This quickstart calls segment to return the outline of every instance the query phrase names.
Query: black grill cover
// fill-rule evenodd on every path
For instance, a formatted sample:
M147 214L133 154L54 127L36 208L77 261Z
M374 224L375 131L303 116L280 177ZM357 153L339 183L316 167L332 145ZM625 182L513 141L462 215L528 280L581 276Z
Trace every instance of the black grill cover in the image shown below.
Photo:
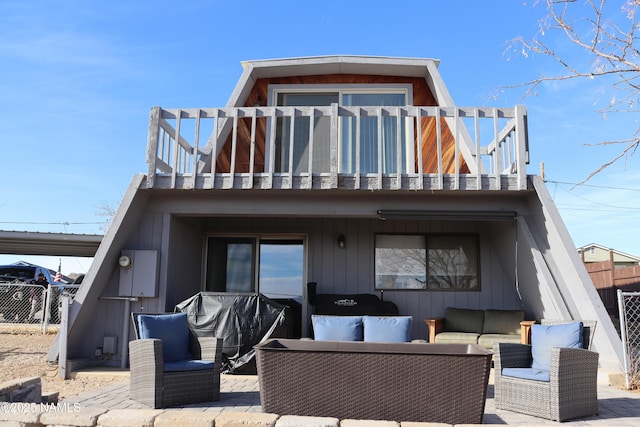
M197 336L215 336L223 339L223 355L222 371L228 373L255 373L254 346L262 341L272 337L286 337L291 329L290 325L285 321L288 307L259 294L235 293L201 292L175 306L177 311L187 313L188 321L191 328ZM296 319L289 319L290 323Z

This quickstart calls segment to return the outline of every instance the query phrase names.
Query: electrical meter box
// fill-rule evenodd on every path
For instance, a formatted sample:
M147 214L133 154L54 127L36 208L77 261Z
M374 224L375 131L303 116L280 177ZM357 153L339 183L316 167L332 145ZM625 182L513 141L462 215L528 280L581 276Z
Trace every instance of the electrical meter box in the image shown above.
M159 263L158 251L152 250L122 250L119 261L120 265L119 290L119 296L128 297L157 297L157 283Z

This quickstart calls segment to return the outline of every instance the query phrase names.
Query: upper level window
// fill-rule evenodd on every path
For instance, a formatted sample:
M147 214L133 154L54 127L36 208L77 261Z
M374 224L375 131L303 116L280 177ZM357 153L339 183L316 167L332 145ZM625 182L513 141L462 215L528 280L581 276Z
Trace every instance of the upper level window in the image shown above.
M338 149L339 165L338 170L342 173L377 173L381 167L384 174L406 172L413 165L412 134L412 124L410 119L401 119L391 116L364 116L360 118L359 133L356 117L342 117L339 121L339 145ZM334 103L344 106L383 106L387 107L413 105L411 85L396 84L398 85L340 85L336 86L318 85L270 85L269 105L288 106L328 106ZM293 127L290 116L278 119L276 126L276 172L288 172L290 167L293 173L309 172L309 160L310 132L313 132L312 172L317 173L330 171L330 141L331 117L315 117L312 127L308 116L295 117ZM402 168L398 172L399 162Z

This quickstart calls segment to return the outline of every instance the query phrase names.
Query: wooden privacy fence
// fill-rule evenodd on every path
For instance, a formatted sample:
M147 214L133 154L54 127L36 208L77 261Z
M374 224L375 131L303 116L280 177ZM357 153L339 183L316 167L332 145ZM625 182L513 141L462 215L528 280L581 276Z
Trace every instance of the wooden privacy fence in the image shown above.
M618 311L618 299L617 290L630 291L640 291L640 266L633 266L616 268L612 261L608 260L607 261L588 263L585 266L592 280L594 285L600 296L608 312L615 315Z

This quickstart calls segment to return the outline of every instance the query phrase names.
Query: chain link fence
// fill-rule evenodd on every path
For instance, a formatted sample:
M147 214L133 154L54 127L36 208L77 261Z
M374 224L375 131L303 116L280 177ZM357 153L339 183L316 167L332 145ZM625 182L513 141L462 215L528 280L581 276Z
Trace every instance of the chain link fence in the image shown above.
M620 329L623 346L623 351L625 359L625 363L626 385L627 389L636 389L640 388L640 292L624 292L618 289L618 303L620 322Z
M48 325L59 324L61 315L60 298L63 294L74 298L80 285L73 285L55 282L47 287L40 285L15 281L10 283L0 283L0 329L3 325L16 324L38 324L42 326L44 331Z

